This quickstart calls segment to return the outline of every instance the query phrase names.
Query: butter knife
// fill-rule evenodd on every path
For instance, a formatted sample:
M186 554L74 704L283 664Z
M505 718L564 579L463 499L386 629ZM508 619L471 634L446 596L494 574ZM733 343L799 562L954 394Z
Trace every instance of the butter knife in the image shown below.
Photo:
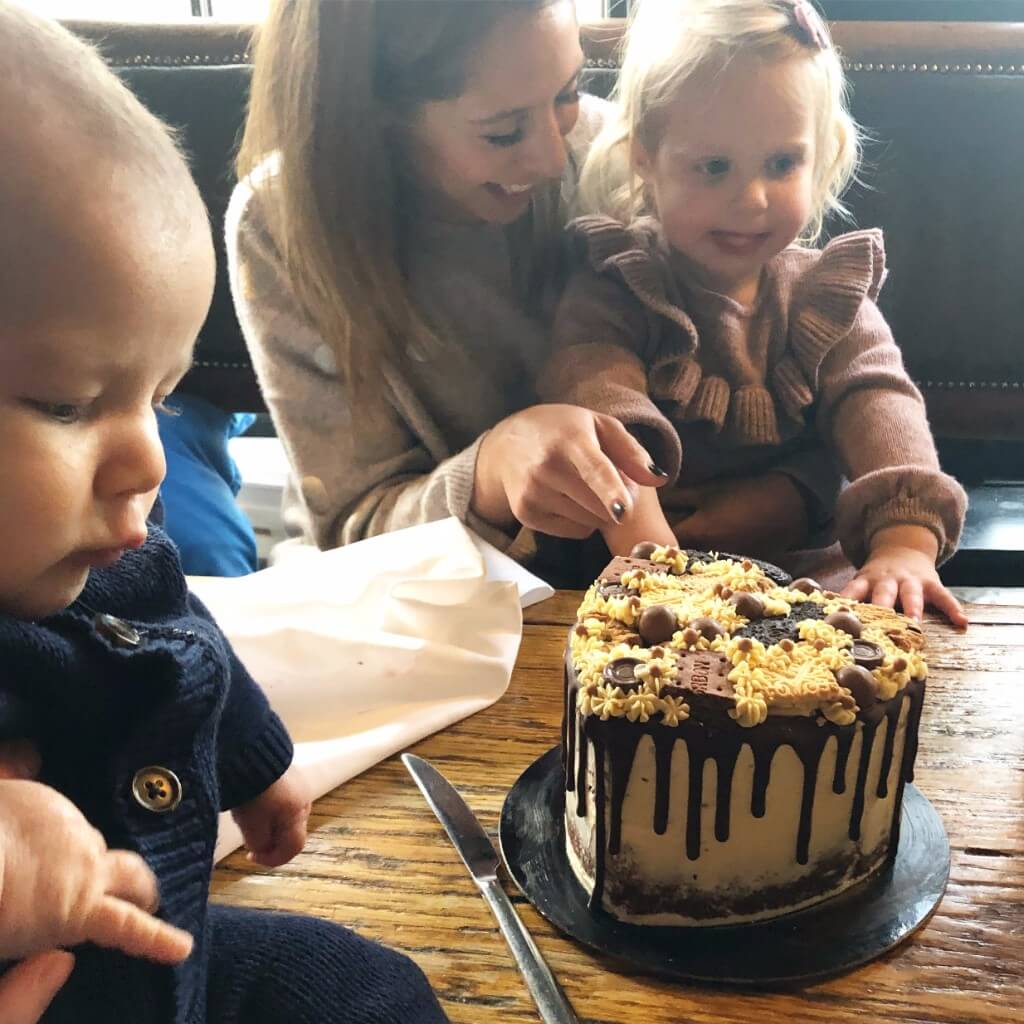
M412 754L403 754L401 759L451 840L496 919L545 1024L579 1024L579 1020L514 908L497 878L498 856L493 845L466 802L450 782L427 761Z

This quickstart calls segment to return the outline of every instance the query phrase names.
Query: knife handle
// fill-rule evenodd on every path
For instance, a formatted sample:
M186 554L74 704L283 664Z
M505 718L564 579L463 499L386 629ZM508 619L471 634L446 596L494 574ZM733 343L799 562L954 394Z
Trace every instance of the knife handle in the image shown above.
M545 1024L579 1024L579 1020L560 986L552 974L529 933L519 917L507 895L496 878L479 881L480 889L494 916L523 976Z

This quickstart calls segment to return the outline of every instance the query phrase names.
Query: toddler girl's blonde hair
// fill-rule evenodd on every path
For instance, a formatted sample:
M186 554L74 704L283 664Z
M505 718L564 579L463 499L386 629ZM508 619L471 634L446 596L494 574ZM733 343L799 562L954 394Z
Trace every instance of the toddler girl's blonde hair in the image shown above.
M633 143L638 141L651 155L657 150L667 111L686 84L700 74L723 72L736 55L751 53L771 62L803 57L818 86L818 121L812 214L799 239L808 244L819 238L825 217L830 213L847 214L840 198L856 172L860 156L859 131L848 110L846 84L839 57L823 21L813 15L808 31L806 15L790 0L644 0L633 14L626 37L624 58L614 94L619 107L594 142L582 172L578 201L581 212L604 213L626 223L649 210L640 179L630 163Z

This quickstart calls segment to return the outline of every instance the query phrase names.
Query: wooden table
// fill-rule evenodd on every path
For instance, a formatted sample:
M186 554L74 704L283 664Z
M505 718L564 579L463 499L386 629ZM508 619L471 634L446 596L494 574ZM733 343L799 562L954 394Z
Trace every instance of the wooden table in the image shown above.
M945 820L953 851L950 885L935 915L914 937L885 957L840 978L783 994L756 994L685 986L625 973L558 933L506 882L518 909L583 1020L612 1024L722 1024L901 1021L922 1024L1018 1024L1024 1020L1024 594L1023 588L1002 605L969 605L972 627L963 635L938 622L928 622L930 676L915 780ZM395 756L316 802L307 849L289 865L270 874L253 868L237 853L215 872L212 898L221 902L305 912L335 920L410 954L423 967L454 1024L536 1024L538 1017L496 925L447 838ZM461 791L493 837L505 793L533 759L558 742L561 711L561 657L580 594L562 592L528 611L522 646L509 690L496 705L418 744L413 751L433 761Z

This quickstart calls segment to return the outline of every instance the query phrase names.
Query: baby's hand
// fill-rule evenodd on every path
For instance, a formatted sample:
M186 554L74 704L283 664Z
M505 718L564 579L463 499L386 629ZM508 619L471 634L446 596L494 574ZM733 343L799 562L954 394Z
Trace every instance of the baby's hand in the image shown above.
M960 604L940 580L935 564L934 535L921 527L892 527L875 534L868 559L842 593L845 597L893 608L898 601L905 614L920 620L926 602L945 614L953 625L962 628L969 623ZM928 543L917 543L917 535L904 531L918 531L931 537L931 552L921 549L929 547Z
M299 770L293 765L275 782L259 796L232 810L232 815L242 831L250 860L268 867L277 867L289 861L303 849L306 839L306 828L311 806L308 788Z
M36 782L1 780L0 791L0 959L11 959L88 941L133 955L168 963L180 962L191 952L192 936L151 916L158 904L157 881L140 856L125 850L108 850L101 834L93 828L75 806L57 791Z
M74 956L66 951L52 950L47 952L34 955L13 965L0 979L0 1019L6 1024L39 1024L44 1013L57 993L67 980L74 965Z

